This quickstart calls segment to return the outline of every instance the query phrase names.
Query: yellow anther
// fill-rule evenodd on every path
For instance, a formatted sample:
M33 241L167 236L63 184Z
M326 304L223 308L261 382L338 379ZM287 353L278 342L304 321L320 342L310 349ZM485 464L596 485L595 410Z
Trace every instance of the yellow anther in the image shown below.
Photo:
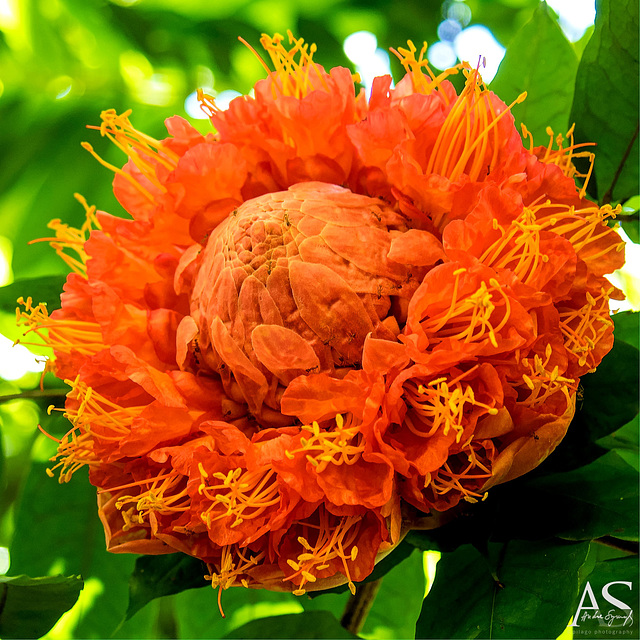
M305 538L301 536L300 535L297 539L297 540L304 548L310 551L313 551L313 548Z
M287 564L295 571L300 571L300 566L296 561L291 559L292 558L287 558Z

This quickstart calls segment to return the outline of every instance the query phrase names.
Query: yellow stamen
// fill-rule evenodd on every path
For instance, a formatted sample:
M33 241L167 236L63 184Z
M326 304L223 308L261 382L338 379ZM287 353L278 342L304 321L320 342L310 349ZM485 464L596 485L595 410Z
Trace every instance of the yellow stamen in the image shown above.
M361 454L364 450L364 443L357 425L353 424L354 418L350 413L347 417L346 422L342 415L337 414L335 418L336 427L329 431L320 430L318 423L314 422L310 425L303 425L301 429L312 434L310 438L300 438L301 447L292 451L286 451L285 453L289 459L293 459L297 453L304 452L306 458L318 473L324 471L329 464L340 465L354 465L360 458Z
M576 380L561 376L556 365L549 372L550 361L553 351L546 348L544 359L536 354L532 358L523 358L521 362L529 371L521 376L525 384L527 397L521 400L521 404L535 408L541 406L555 393L560 392L565 396L567 402L571 402L571 396L575 393L577 386Z
M462 63L444 71L440 75L436 76L431 68L425 55L427 50L427 43L424 42L417 59L416 57L417 49L412 41L408 40L408 49L400 47L396 50L392 48L391 52L397 57L412 81L414 92L428 95L437 90L448 106L449 100L447 93L441 90L441 84L447 77L457 74L463 67Z
M445 339L451 338L466 343L472 343L488 339L493 346L497 347L497 335L509 320L511 309L509 298L505 293L497 280L491 279L488 286L484 280L475 292L463 297L458 298L459 278L462 272L458 269L455 273L455 279L450 303L447 310L437 313L433 313L421 321L421 326L429 338L430 342L435 345Z
M88 128L98 129L102 135L108 138L129 157L146 180L157 189L164 192L166 188L157 175L157 167L161 166L170 171L176 168L179 157L161 142L135 129L129 120L131 109L119 114L113 109L102 111L101 116L102 124L98 127L92 126ZM94 156L102 165L120 175L129 182L144 196L152 202L156 201L150 191L134 177L129 173L105 161L97 154L89 143L83 142L82 146Z
M484 409L491 415L496 415L497 409L477 400L471 385L461 383L461 379L472 372L475 368L448 382L442 377L419 385L413 380L409 380L405 383L403 396L409 410L405 417L405 425L414 435L424 438L429 438L439 432L446 435L453 429L455 433L456 443L461 441L470 407L479 407Z
M142 411L145 407L123 407L109 400L81 381L78 376L75 380L64 380L72 388L67 397L67 405L63 412L64 417L72 423L73 427L61 440L56 455L50 460L58 463L51 468L51 472L60 468L59 482L68 482L75 471L85 465L100 464L100 458L95 455L93 450L95 442L119 441L130 432L131 423ZM51 410L58 410L51 406Z
M490 99L490 93L486 88L477 70L470 70L467 64L463 71L467 78L464 89L452 105L439 133L425 170L426 175L434 173L448 178L454 182L462 173L467 173L472 181L477 181L485 174L491 173L496 164L500 143L497 125L514 106L524 101L526 93L521 94L516 100L497 114ZM487 162L486 153L491 142L493 149L491 160Z
M266 552L262 551L255 555L252 555L247 558L236 545L226 545L222 547L221 558L218 569L212 564L207 565L210 573L204 576L205 579L211 581L212 588L218 588L218 605L222 617L225 617L221 604L221 596L222 590L225 590L235 585L237 580L244 588L248 588L251 579L245 572L257 565L264 559Z
M216 472L207 475L203 467L199 465L202 480L198 492L212 502L200 515L203 522L210 528L212 523L223 518L233 517L232 528L239 525L246 520L252 520L261 515L270 507L276 505L280 502L280 495L274 471L266 467L256 471L251 471L240 468L230 470L227 474Z
M124 495L118 498L115 505L117 509L122 510L123 506L130 504L137 513L137 519L141 524L152 511L161 514L175 514L188 510L190 505L190 498L186 489L186 477L173 470L171 472L131 484L142 488L146 485L147 489L136 495ZM108 488L111 493L125 487Z
M63 223L58 219L52 219L47 226L55 231L55 238L40 238L29 243L48 242L58 255L73 271L86 278L86 263L88 258L84 246L92 230L101 228L95 213L96 207L88 205L85 198L76 193L74 195L84 208L86 217L85 221L79 230ZM69 250L75 252L77 256L69 255Z
M341 571L348 580L349 589L354 593L355 587L351 578L349 564L355 561L358 551L355 543L357 539L361 524L362 516L346 516L338 517L328 513L324 507L320 506L317 512L318 525L308 521L297 522L302 528L304 536L298 536L298 541L305 551L297 555L297 562L288 560L286 561L295 572L286 576L282 581L290 581L295 579L298 587L294 594L304 593L304 585L308 582L315 582L317 578L316 572L328 568L333 560L339 560L342 567Z
M495 454L495 450L492 444L487 442L479 443L470 439L463 447L460 453L450 457L442 467L432 474L427 474L425 481L425 489L430 489L437 496L444 496L450 493L455 494L461 494L464 500L471 503L486 499L486 495L477 491L492 474L491 467Z
M69 354L76 352L84 356L91 356L101 351L105 348L100 327L97 323L89 321L50 317L45 303L40 303L34 307L31 296L26 299L20 297L17 302L25 308L16 307L16 321L18 325L28 325L25 336L33 331L42 341L41 343L32 343L17 339L16 343L37 346L47 346L60 353Z
M325 91L330 91L320 67L313 60L313 55L317 48L315 44L306 44L302 38L295 39L291 31L287 31L289 42L293 46L288 50L282 43L284 37L277 33L272 37L264 33L260 40L261 44L270 57L275 70L270 74L273 80L272 89L274 99L279 94L283 96L292 96L299 99L304 97L313 90L317 88L311 79L311 73L320 81L321 88ZM260 56L256 56L261 60Z
M609 296L613 290L613 286L607 290L602 289L596 299L588 291L585 297L586 302L580 309L559 308L560 328L565 338L565 346L567 350L576 355L580 366L589 366L589 370L595 369L596 363L592 354L596 346L611 328L613 324L609 312Z
M554 131L548 126L546 131L550 138L549 143L541 160L546 163L557 165L565 175L572 179L579 178L584 178L583 184L580 190L580 197L584 197L586 193L587 187L592 174L595 160L595 154L589 151L580 151L576 154L575 151L584 147L595 146L595 143L585 143L575 144L574 139L575 124L570 127L565 137L560 134L554 137ZM579 173L573 162L574 158L586 158L589 163L589 167L586 173ZM570 144L566 147L562 146L566 139ZM531 147L533 143L531 135L528 131L526 132L531 138ZM558 149L553 149L554 141Z

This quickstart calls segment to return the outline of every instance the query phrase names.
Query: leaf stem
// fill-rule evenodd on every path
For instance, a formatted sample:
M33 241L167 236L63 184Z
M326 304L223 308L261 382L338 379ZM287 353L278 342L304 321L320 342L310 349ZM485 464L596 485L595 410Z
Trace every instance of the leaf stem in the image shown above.
M607 535L593 540L596 542L617 550L636 555L639 553L639 544L638 542L619 539L612 536Z
M355 594L349 597L342 616L340 622L343 627L354 635L358 635L363 626L367 616L372 606L382 581L382 577L377 580L358 585Z
M8 401L20 399L56 398L65 397L69 391L68 389L49 389L45 390L37 389L32 390L24 390L19 393L0 396L0 403L8 402Z
M614 189L621 174L625 164L629 156L640 131L640 120L636 127L636 129L628 145L617 169L612 182L609 188L602 198L602 204L609 204L612 199Z

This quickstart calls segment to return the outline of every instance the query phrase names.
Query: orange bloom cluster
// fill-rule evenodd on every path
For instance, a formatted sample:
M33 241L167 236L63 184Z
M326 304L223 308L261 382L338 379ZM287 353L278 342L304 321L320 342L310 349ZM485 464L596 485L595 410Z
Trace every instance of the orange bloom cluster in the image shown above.
M18 318L54 348L53 370L71 386L64 410L73 427L60 443L53 468L64 482L83 465L96 488L109 551L153 554L184 552L207 562L213 586L265 587L297 593L362 580L402 536L407 511L442 511L487 497L487 489L532 470L558 445L573 417L580 376L594 369L613 344L608 298L619 294L603 276L624 264L623 244L607 222L617 211L593 204L575 184L574 156L587 154L561 135L547 147L524 145L508 106L485 87L478 72L463 64L436 77L413 45L396 52L407 72L394 88L390 76L375 78L369 100L355 92L352 74L342 67L327 72L312 60L313 49L300 40L262 37L275 70L256 84L254 97L239 97L223 112L208 95L200 96L216 131L203 136L178 115L166 121L169 137L160 142L134 129L126 114L104 111L100 131L129 156L125 166L115 170L114 193L132 218L115 217L86 205L87 223L79 230L53 220L51 244L72 268L56 312L24 300ZM463 73L467 80L459 96L447 76Z

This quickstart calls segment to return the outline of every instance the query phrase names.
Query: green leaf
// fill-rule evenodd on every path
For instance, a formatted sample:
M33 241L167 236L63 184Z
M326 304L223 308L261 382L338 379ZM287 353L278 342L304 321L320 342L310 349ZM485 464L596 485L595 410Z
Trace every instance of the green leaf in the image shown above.
M400 563L383 578L380 588L372 607L365 621L362 631L363 636L370 636L374 634L378 637L395 638L413 638L414 627L420 613L426 584L423 558L423 554L414 550L413 554Z
M401 560L393 553L386 557L395 560L396 564L384 577L362 629L362 635L366 637L374 634L378 637L389 638L409 638L413 636L415 624L420 612L425 588L425 577L422 553L417 552L413 546L403 542L404 546L413 553ZM317 592L313 599L300 598L301 602L306 611L329 610L337 618L341 617L348 599L348 593L337 595L330 592Z
M18 279L11 284L0 288L0 310L14 313L17 306L16 300L22 296L25 300L30 296L33 300L34 305L40 302L46 303L49 312L60 307L60 295L63 290L63 286L66 280L66 275L51 275L42 277Z
M638 473L614 452L610 452L591 464L572 471L537 478L530 482L522 497L520 510L526 519L528 513L536 514L542 522L538 529L542 534L545 530L562 538L574 540L586 540L608 535L638 539Z
M571 471L535 477L525 477L491 490L486 501L470 507L468 511L443 527L430 531L411 531L405 540L423 550L451 551L465 544L473 544L482 548L488 541L537 540L555 536L572 540L587 540L607 535L629 538L638 538L638 473L614 452L609 452L591 464Z
M494 569L474 547L465 546L453 553L444 554L439 562L434 584L423 605L421 614L416 626L416 638L555 638L564 630L577 604L578 592L578 570L585 560L589 545L585 543L565 543L551 540L536 542L513 541L502 545L490 545L490 556L499 557Z
M174 597L176 613L181 637L206 639L219 638L252 620L275 615L299 613L303 612L302 603L307 596L296 597L289 592L275 592L262 589L252 589L239 586L230 588L221 593L221 602L226 618L222 618L217 605L217 589L195 589L184 591ZM139 615L151 607L147 607ZM343 596L332 596L338 598Z
M590 190L601 202L618 201L624 200L638 193L638 108L639 104L638 43L638 22L639 6L637 0L597 0L595 30L583 53L578 69L571 118L576 124L576 142L596 142L595 179L590 182Z
M556 450L544 463L544 469L557 471L575 468L593 460L606 452L596 444L597 440L615 431L632 420L638 414L639 362L639 354L638 349L620 340L616 340L612 350L603 360L594 373L583 376L580 381L582 398L578 399L576 413L566 436Z
M211 585L203 578L208 571L205 563L198 559L181 553L153 556L142 556L137 558L134 571L129 582L129 603L126 614L127 620L153 599L164 596L179 593L185 590Z
M640 471L640 442L639 438L640 432L638 415L634 420L609 435L597 441L597 445L609 450L613 450L628 464L637 471Z
M74 632L79 638L109 638L125 615L128 599L128 579L134 568L135 556L128 554L112 554L106 551L104 533L97 511L95 487L91 486L83 470L78 471L68 484L61 484L45 475L46 464L34 463L26 479L20 502L16 509L15 534L10 548L11 566L13 571L33 575L46 575L53 572L81 574L85 581L85 593L80 597L77 625ZM119 630L126 637L145 637L148 620L142 611Z
M514 106L512 111L517 123L523 122L532 134L536 144L540 145L548 139L546 128L550 126L556 134L567 132L578 61L575 51L562 32L546 3L540 3L529 22L518 31L508 47L504 58L490 88L508 104L512 102L525 90L528 95L524 102Z
M620 222L624 231L626 232L630 240L636 244L640 244L640 227L638 215L638 211L633 215L621 217Z
M32 578L23 575L14 577L0 576L0 638L39 638L51 629L63 613L69 610L77 600L83 585L82 579L77 576L66 577L59 576Z
M615 327L614 333L616 340L621 340L635 347L636 349L640 347L639 343L640 339L640 314L637 312L626 311L615 314L612 317Z
M317 611L275 616L252 621L227 634L224 638L258 639L267 638L279 638L283 639L294 638L321 639L327 638L338 639L350 639L358 637L345 630L331 613L324 611Z

